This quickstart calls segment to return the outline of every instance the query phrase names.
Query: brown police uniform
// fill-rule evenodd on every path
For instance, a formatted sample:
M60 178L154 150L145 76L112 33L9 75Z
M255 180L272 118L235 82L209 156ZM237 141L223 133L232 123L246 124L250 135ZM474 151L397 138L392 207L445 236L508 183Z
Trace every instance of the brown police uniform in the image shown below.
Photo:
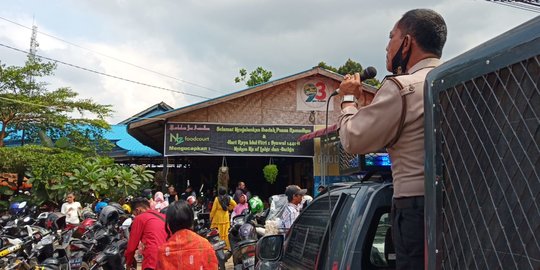
M353 106L344 108L338 122L340 140L345 150L350 153L358 153L363 154L376 151L386 147L391 158L394 187L394 198L418 196L424 196L424 80L429 71L440 64L440 60L435 58L429 58L420 61L409 69L409 74L393 77L392 80L387 79L377 92L371 104L357 109ZM406 109L405 118L400 136L396 139L401 118L403 101L402 96L406 98ZM403 87L398 86L394 80L399 81Z
M407 74L387 78L377 92L371 104L357 109L353 106L346 107L342 111L338 121L340 140L345 150L350 153L363 154L373 152L386 147L391 159L394 189L393 216L392 226L398 264L404 264L409 269L423 269L424 225L423 215L424 177L424 86L427 73L440 64L440 60L436 58L428 58L420 61L410 68Z

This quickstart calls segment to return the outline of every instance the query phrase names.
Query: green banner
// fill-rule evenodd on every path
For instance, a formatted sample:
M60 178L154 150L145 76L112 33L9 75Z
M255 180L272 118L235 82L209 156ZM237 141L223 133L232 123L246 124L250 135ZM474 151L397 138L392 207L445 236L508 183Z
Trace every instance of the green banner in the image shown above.
M165 126L165 131L164 156L171 156L198 155L215 155L270 156L312 157L314 152L313 140L309 140L302 142L296 141L299 137L313 131L313 126L264 125L247 125L195 123L167 123Z

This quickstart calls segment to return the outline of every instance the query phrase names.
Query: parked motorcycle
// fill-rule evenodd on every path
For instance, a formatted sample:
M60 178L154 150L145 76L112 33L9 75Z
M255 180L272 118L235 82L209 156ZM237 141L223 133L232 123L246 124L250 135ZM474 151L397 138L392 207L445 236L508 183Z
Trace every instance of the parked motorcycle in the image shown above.
M102 252L98 253L94 259L94 263L90 269L90 270L99 269L100 267L104 270L120 270L125 269L124 264L125 266L125 261L123 255L128 243L127 239L116 239L103 250Z
M219 237L219 233L217 228L208 229L208 228L201 227L200 229L196 231L199 235L207 239L213 247L218 261L218 270L225 270L225 264L227 260L231 257L232 253L226 250L226 243Z
M24 201L10 204L10 214L0 217L0 269L46 269L50 270L63 269L69 270L108 269L124 269L124 259L123 254L127 245L128 228L119 225L127 216L119 205L112 204L103 208L99 217L88 211L84 212L84 219L79 225L70 225L65 223L65 215L58 212L44 212L38 215L37 207L29 207Z
M125 269L125 260L123 255L125 250L127 247L128 240L123 236L127 235L121 230L121 224L125 221L120 218L124 213L122 207L119 208L113 205L110 205L103 208L99 216L99 221L93 227L96 231L93 236L96 241L96 250L99 250L92 261L94 262L90 269L119 270Z
M0 268L8 270L15 269L32 269L40 262L44 260L45 256L38 256L42 250L37 248L39 245L49 233L47 230L40 228L33 229L31 225L27 225L22 229L26 231L28 236L22 238L8 238L2 237L1 241L2 243L2 248L0 251ZM37 242L38 244L34 246Z
M254 269L256 262L255 250L258 239L257 231L253 219L253 215L249 214L243 214L234 217L229 232L229 239L232 251L232 255L234 267L235 270L250 270Z

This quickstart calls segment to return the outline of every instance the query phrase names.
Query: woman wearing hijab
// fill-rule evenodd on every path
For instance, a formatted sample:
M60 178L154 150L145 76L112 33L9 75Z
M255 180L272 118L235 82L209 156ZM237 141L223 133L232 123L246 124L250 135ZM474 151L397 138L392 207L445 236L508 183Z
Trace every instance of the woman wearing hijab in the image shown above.
M173 202L168 208L166 215L166 229L170 235L168 241L159 247L158 254L158 259L157 270L179 269L210 270L218 269L218 262L213 247L207 240L191 230L193 224L194 214L192 208L188 205L186 201L181 200Z
M164 195L163 193L158 191L159 192L156 192L154 196L154 200L155 204L154 203L153 209L159 212L170 204L167 203L169 202L164 199Z
M231 220L234 216L241 215L244 210L249 208L249 206L247 200L247 195L245 194L241 194L239 197L239 201L235 208L234 208L233 212L231 216Z
M236 207L236 203L227 193L226 189L220 186L218 190L218 195L215 199L213 205L210 215L211 223L211 227L214 228L214 227L218 229L220 238L225 241L229 250L230 250L230 245L228 239L228 231L230 226L229 213L231 211Z

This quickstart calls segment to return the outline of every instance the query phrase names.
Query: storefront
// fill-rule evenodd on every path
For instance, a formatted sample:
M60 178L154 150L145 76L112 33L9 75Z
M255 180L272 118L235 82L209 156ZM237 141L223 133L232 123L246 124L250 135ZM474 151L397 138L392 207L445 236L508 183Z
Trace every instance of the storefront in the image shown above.
M151 118L129 123L128 132L142 143L163 154L166 180L181 190L189 184L198 189L204 185L204 189L216 187L218 170L225 162L229 170L229 188L234 190L238 181L244 181L250 191L264 198L277 193L282 193L287 185L296 184L306 188L313 194L314 184L314 140L299 141L298 138L314 131L314 125L324 125L327 117L329 123L335 123L339 114L339 100L332 99L326 112L328 98L338 87L343 76L320 68L316 67L306 71L220 97L155 115ZM271 162L277 165L279 171L277 181L271 185L264 179L262 169Z

